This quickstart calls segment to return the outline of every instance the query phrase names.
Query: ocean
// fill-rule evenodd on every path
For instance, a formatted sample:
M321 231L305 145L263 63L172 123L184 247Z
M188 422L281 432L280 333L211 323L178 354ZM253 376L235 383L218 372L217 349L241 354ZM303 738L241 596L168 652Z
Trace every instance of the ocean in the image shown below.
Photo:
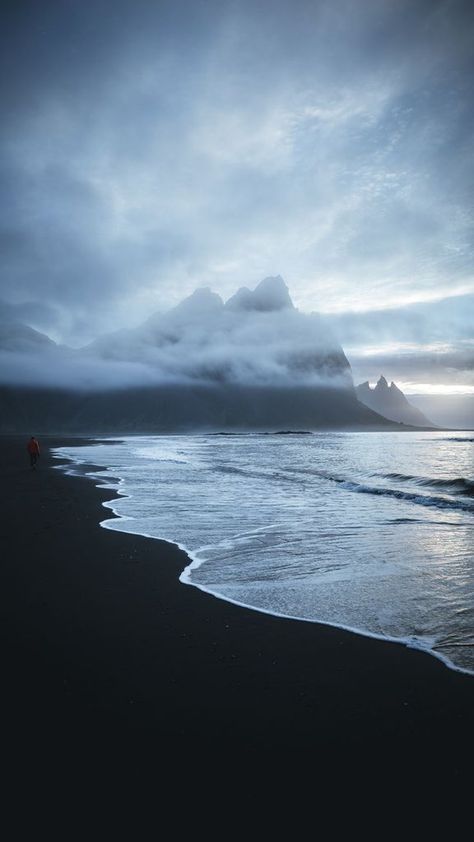
M128 437L56 449L56 455L72 461L64 469L73 473L86 471L96 484L119 491L120 496L104 504L119 517L103 520L102 527L164 539L183 547L191 560L180 576L181 582L235 603L271 614L324 623L420 648L443 660L448 667L474 674L474 438L472 432L286 432L264 434L204 434Z

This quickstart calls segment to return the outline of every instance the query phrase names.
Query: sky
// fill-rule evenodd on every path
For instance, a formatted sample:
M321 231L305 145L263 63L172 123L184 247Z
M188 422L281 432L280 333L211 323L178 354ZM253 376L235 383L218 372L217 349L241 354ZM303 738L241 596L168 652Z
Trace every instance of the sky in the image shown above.
M409 393L474 394L473 145L474 11L470 3L457 0L294 0L241 1L185 0L65 0L42 3L18 0L2 3L0 178L2 182L0 296L4 318L17 319L76 349L104 333L138 325L155 312L164 312L201 287L209 287L226 300L242 285L253 289L265 276L282 275L300 312L321 312L343 346L358 382L384 374Z

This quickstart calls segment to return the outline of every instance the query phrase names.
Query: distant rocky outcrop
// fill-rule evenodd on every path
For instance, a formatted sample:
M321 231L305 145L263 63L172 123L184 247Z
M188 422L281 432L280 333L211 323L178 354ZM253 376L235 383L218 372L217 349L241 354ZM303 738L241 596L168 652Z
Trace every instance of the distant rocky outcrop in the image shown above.
M358 400L366 406L388 419L394 421L408 425L423 427L436 427L433 423L418 409L411 404L401 390L391 381L390 387L385 377L381 375L375 387L371 388L368 380L355 387Z

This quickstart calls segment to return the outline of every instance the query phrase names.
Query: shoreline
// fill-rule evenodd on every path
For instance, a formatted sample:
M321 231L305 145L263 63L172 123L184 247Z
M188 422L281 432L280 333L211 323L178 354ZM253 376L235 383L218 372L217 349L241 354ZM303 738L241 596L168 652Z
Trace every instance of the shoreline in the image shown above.
M117 531L152 540L158 540L178 549L186 555L187 562L178 578L179 582L232 605L273 617L304 623L310 623L320 626L329 626L335 629L371 639L403 646L427 654L441 662L446 668L474 678L474 671L459 666L429 646L409 637L391 637L341 623L286 614L262 608L237 600L193 582L189 571L200 566L204 562L195 556L191 550L179 542L161 535L156 536L143 532L135 532L124 528ZM57 466L70 476L83 476L93 482L97 488L110 490L113 495L110 500L103 501L102 505L111 515L99 522L100 527L116 531L113 526L108 526L109 521L125 521L130 519L120 514L112 503L118 498L131 496L126 492L121 491L120 486L124 481L122 477L111 473L104 477L104 484L100 484L99 473L107 473L109 466L102 464L81 462L59 455L53 454L53 459L59 459L68 464ZM122 437L105 439L86 439L87 444L109 444L124 441ZM277 433L269 433L265 435L282 435L299 433L309 435L308 431L281 431ZM230 435L226 433L217 433L213 435ZM110 486L105 480L110 480Z
M7 643L5 655L6 695L14 739L44 739L58 745L64 739L112 733L159 746L159 751L189 753L195 746L252 752L291 751L329 761L363 748L366 754L420 760L428 772L448 756L450 777L467 770L474 741L474 682L471 676L452 669L431 654L400 643L369 637L329 625L286 618L243 607L178 580L190 558L173 543L100 527L103 503L121 495L111 488L98 488L90 477L66 474L50 448L89 442L89 438L44 438L39 469L33 472L27 469L24 438L2 436L0 441L4 471L10 491L2 539L5 559L1 600Z

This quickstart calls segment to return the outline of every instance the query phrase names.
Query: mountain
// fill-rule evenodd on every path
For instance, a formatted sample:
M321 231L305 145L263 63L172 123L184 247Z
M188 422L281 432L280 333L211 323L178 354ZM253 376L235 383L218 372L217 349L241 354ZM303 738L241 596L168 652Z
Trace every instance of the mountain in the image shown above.
M285 309L295 309L289 293L288 288L280 275L272 277L267 277L252 291L246 287L241 287L226 303L226 308L233 310L251 310L263 312L268 312Z
M270 387L204 386L165 385L160 387L141 387L85 392L62 388L0 387L0 432L29 434L120 435L228 431L260 431L337 429L344 430L400 430L400 425L389 421L361 404L348 392L301 387L288 391Z
M162 382L181 380L189 382L274 386L320 385L316 381L330 380L332 386L336 385L335 377L340 379L339 386L353 387L350 365L340 345L318 314L303 314L294 307L286 285L280 276L264 278L253 291L243 286L226 302L208 288L200 288L170 311L154 313L141 326L100 337L84 349L84 353L106 360L146 364Z
M32 352L41 351L45 349L51 350L57 348L56 343L44 334L22 323L15 321L8 322L0 321L0 350L4 350L14 352Z
M401 390L392 382L389 386L385 377L381 375L375 387L371 388L368 381L358 385L356 389L357 397L360 402L390 420L409 425L425 427L435 427L433 423L427 419L423 413L409 402Z
M200 288L170 311L153 313L142 325L100 337L85 348L75 351L56 345L26 326L16 329L0 351L0 405L0 430L33 433L59 432L93 434L147 433L202 430L355 429L399 429L399 425L358 401L349 362L333 334L317 313L305 314L295 308L284 280L278 276L263 279L253 290L242 286L227 302L207 287Z

